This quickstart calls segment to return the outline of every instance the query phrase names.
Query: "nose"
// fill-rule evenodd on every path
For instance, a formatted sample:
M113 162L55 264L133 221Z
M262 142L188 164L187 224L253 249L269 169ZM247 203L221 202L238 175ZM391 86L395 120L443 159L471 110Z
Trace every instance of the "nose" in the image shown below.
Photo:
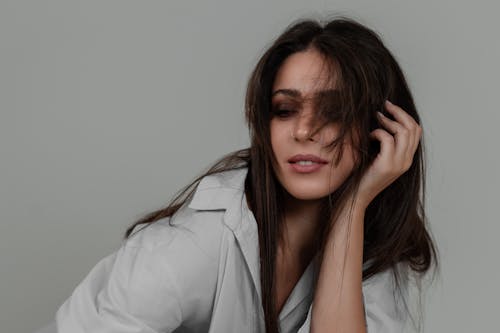
M312 112L303 110L305 111L299 113L298 118L297 116L292 131L292 137L297 141L305 141L309 140L319 142L319 138L321 134L319 130L313 137L312 134L314 129L313 126L313 116Z

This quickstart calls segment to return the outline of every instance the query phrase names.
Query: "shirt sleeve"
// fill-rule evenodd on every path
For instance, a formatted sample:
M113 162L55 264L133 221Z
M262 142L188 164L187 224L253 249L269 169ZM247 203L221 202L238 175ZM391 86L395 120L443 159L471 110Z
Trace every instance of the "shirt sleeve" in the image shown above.
M58 333L81 333L85 332L102 333L144 333L171 332L182 324L182 313L180 304L179 293L175 277L159 253L151 247L130 242L125 243L114 253L101 260L90 272L58 310L56 314Z
M363 296L364 300L366 324L368 333L399 333L404 332L405 325L407 322L407 318L402 301L401 295L397 292L393 276L392 269L388 269L373 276L367 280L363 287Z
M404 332L404 328L406 323L406 317L404 314L400 303L401 299L396 292L391 268L375 275L363 282L362 290L365 314L367 333L399 333ZM306 318L302 326L299 328L298 333L309 333L311 323L312 303Z

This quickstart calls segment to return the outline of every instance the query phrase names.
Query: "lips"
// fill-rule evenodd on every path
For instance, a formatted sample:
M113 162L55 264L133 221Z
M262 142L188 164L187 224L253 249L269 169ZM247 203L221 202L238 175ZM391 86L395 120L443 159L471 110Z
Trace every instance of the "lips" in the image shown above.
M296 163L300 161L310 161L314 163L326 164L329 162L315 155L309 154L299 154L294 156L287 161L290 163Z

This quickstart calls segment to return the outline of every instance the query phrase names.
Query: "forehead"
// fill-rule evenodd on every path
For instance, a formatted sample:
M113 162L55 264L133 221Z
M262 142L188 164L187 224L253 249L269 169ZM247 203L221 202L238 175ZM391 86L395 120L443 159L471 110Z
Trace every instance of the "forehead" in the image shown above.
M305 51L297 52L287 57L278 70L273 83L272 91L274 96L281 95L279 91L289 92L294 90L297 96L293 97L310 98L322 91L335 89L335 82L337 78L333 70L331 65L327 63L322 55L316 50L310 49Z

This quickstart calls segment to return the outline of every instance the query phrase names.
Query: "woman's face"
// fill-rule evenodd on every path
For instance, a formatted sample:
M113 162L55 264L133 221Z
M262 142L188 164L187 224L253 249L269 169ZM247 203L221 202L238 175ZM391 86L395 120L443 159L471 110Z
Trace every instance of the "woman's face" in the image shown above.
M272 105L273 115L270 122L270 132L272 148L278 164L275 172L280 182L289 194L300 200L315 200L323 198L334 191L345 181L352 171L354 164L351 145L344 142L344 149L341 161L335 168L334 164L335 150L328 151L325 146L337 137L339 130L339 124L327 124L311 137L313 128L311 122L314 111L314 98L319 91L336 89L329 77L329 72L325 66L321 55L315 49L309 49L305 51L295 53L286 58L276 75L272 90ZM311 155L301 157L298 155ZM339 145L334 149L340 149Z

